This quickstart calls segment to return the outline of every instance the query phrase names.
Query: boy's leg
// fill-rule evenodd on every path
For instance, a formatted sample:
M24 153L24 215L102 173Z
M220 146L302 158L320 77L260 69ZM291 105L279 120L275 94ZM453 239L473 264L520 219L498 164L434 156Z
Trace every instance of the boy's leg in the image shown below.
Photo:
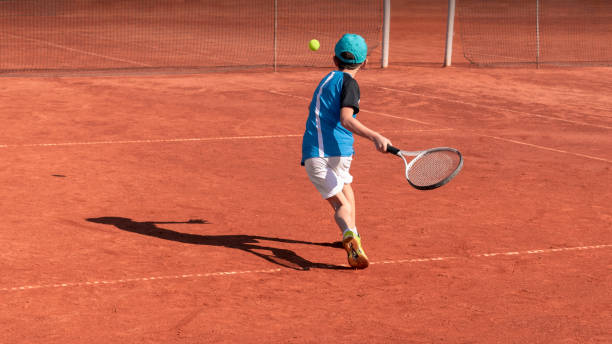
M347 252L349 265L355 268L365 268L369 266L369 261L362 247L360 238L356 230L355 223L355 203L353 190L350 184L345 184L341 192L327 199L335 212L334 217L338 225L343 232L343 246Z
M342 232L355 227L354 216L354 210L353 206L354 202L354 197L351 190L351 198L350 200L344 192L345 186L343 190L339 193L327 199L327 200L334 210L334 218L338 226Z
M343 233L347 229L352 229L356 228L356 213L354 193L352 189L351 184L345 184L342 190L342 192L328 199L328 201L336 213L340 218L338 219L335 215L336 222L340 228ZM350 209L350 222L348 218L344 218ZM341 212L338 215L338 210Z
M354 193L351 184L345 184L345 185L342 191L344 195L348 201L350 205L352 210L351 215L352 213L352 219L353 227L350 228L356 228L356 211Z
M305 160L305 165L308 176L317 189L333 208L335 221L343 233L343 245L348 255L348 262L353 267L360 268L364 268L369 265L367 257L363 251L359 235L355 227L355 199L351 185L352 177L349 172L351 157L331 157L329 158L312 158Z

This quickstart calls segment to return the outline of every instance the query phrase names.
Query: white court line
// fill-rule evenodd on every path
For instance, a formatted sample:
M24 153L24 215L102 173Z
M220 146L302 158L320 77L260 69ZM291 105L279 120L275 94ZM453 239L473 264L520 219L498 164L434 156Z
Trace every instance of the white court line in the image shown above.
M267 270L259 270L237 271L221 272L189 274L162 276L158 276L134 278L128 278L113 280L101 280L82 282L74 282L60 283L41 285L32 285L8 288L0 288L0 291L17 291L37 289L62 288L65 287L79 287L103 285L119 284L131 282L139 282L159 280L185 279L190 278L196 278L233 275L263 273L273 273L281 271L281 269L269 269Z
M75 52L86 55L100 57L105 59L117 61L131 64L146 67L154 67L151 65L134 61L125 59L117 58L85 51L53 43L46 41L36 39L7 33L3 32L1 34L15 38L21 40L27 40L39 43L48 45L53 47Z
M409 94L425 98L435 99L460 104L491 109L499 111L506 111L531 116L543 118L570 123L607 129L612 129L610 126L598 125L580 121L571 120L523 111L498 107L490 105L480 104L442 97L418 93L405 90L379 86L374 86L375 88ZM367 112L383 116L429 125L434 125L434 124L409 118L401 117L380 112L360 109L363 112ZM301 99L309 101L310 99L305 97L272 90L262 90L269 93ZM262 91L261 89L251 88L258 90Z
M559 153L567 154L600 161L608 162L612 162L611 160L604 158L597 157L584 154L571 152L543 146L528 143L520 141L482 134L472 130L475 134L480 136L504 141ZM474 106L494 108L500 110L496 107L466 102L434 96L427 95L401 90L383 87L378 88L407 93L427 98L432 98L452 102ZM503 111L507 111L540 117L558 120L571 123L610 129L612 129L612 127L594 125L582 122L566 120L548 116L541 115L510 109L501 109ZM365 110L361 110L361 111L383 116L395 118L427 125L435 125L430 123L420 121L413 119L401 117L375 111ZM297 96L276 91L264 90L270 93L285 96L309 100L306 98L301 96ZM459 130L455 128L446 128L443 130Z
M364 109L360 109L360 112L367 113L371 113L376 115L398 119L416 123L427 125L434 125L434 124L409 118L402 117L385 113L381 112L368 110ZM453 129L451 128L445 128L448 129Z
M469 102L437 96L418 93L400 89L391 88L387 87L377 86L379 88L385 90L392 91L414 95L420 97L441 100L447 102L478 107L500 111L504 112L504 111L516 113L524 115L538 117L558 121L581 125L594 127L606 129L612 129L612 127L603 125L598 125L580 121L571 120L550 116L543 115L530 112L523 111L505 108L497 106L488 105Z
M264 139L283 138L302 137L304 134L283 134L281 135L263 135L241 136L214 137L202 138L185 138L163 139L129 140L90 141L78 142L52 143L25 144L5 145L0 145L0 148L50 147L61 146L97 145L124 144L160 143L185 142L211 141L255 139ZM451 128L446 128L444 129L425 129L403 130L391 130L388 132L403 132L408 133L419 132L440 131L455 130Z
M107 285L164 280L176 280L239 275L263 273L274 273L291 270L285 269L275 268L277 269L235 271L204 273L198 273L174 275L131 278L127 278L112 280L100 280L81 282L70 282L49 284L31 285L0 288L0 292L11 292L40 289L64 288L69 287L83 287ZM515 251L477 254L465 257L454 256L442 257L422 258L391 260L380 261L369 263L372 265L381 265L411 263L433 262L454 260L462 258L486 258L502 256L536 255L548 253L552 253L593 250L597 249L612 248L612 244L604 244L600 245L595 245L574 247L543 249L538 249L523 251ZM342 266L348 267L346 264Z
M515 251L492 253L487 253L477 254L465 257L454 256L429 258L420 258L374 262L369 263L372 264L387 264L410 263L423 262L440 261L444 261L462 258L479 257L488 258L486 257L506 256L529 255L547 253L552 253L574 251L579 251L608 248L612 248L612 244L605 244L601 245L597 245L573 247L562 248L540 249L521 251Z
M186 138L164 139L129 140L105 141L74 142L58 143L23 144L11 145L0 145L0 148L38 147L68 146L87 145L97 145L120 144L156 143L181 142L213 141L224 140L260 139L300 137L304 134L286 134L284 135L270 135L248 136L209 137L207 138Z
M377 115L408 121L426 125L434 125L434 124L418 120L398 116L371 110L360 109L360 112L376 114ZM262 91L273 94L295 98L303 100L309 101L312 99L305 97L301 96L282 92L270 90L265 90L249 87L250 88L255 90Z
M76 142L58 143L23 144L9 145L0 145L0 148L38 147L70 146L87 145L127 144L150 143L185 142L196 141L234 140L247 139L262 139L279 138L300 137L304 134L287 134L283 135L268 135L246 136L213 137L203 138L186 138L164 139L131 140L103 141ZM475 134L480 136L532 147L560 153L572 155L595 160L607 162L612 162L608 159L581 154L528 143L515 140L507 139L478 133L474 131ZM429 123L413 119L396 116L380 112L367 110L361 110L361 111L387 117L428 125L434 125ZM446 128L424 129L417 129L406 132L459 130L457 129L448 127ZM308 100L306 97L298 96L268 90L263 91L274 94Z
M515 140L488 135L476 133L476 135L480 136L494 139L513 143L528 146L537 148L551 151L561 153L573 155L585 158L596 160L612 163L612 160L593 156L587 155L585 154L566 151L543 146L532 144Z

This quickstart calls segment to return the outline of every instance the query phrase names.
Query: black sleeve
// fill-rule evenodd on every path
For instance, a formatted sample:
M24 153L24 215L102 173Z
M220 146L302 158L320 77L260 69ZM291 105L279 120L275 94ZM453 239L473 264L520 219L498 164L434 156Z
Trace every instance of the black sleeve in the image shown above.
M359 86L356 80L349 75L345 73L344 76L341 94L341 107L352 107L354 110L354 112L356 115L359 111L360 91Z

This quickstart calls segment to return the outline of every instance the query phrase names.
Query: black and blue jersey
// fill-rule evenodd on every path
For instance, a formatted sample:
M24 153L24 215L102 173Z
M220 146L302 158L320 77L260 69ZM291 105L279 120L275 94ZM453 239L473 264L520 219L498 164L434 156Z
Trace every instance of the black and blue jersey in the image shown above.
M354 139L352 133L341 125L340 118L340 108L345 107L350 107L354 109L354 118L359 111L360 91L357 81L350 74L339 71L333 71L323 78L314 92L309 108L309 112L302 144L302 164L307 159L314 157L352 156L354 152L353 145Z

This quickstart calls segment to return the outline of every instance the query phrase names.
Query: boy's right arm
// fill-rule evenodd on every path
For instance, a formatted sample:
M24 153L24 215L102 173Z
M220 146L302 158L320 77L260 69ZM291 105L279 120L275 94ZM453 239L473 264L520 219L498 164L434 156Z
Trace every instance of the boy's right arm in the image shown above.
M353 117L354 109L350 107L342 107L340 113L340 118L342 126L355 134L363 137L373 141L378 151L385 153L387 149L387 145L391 145L390 140L378 133L370 129L360 122L360 121Z

